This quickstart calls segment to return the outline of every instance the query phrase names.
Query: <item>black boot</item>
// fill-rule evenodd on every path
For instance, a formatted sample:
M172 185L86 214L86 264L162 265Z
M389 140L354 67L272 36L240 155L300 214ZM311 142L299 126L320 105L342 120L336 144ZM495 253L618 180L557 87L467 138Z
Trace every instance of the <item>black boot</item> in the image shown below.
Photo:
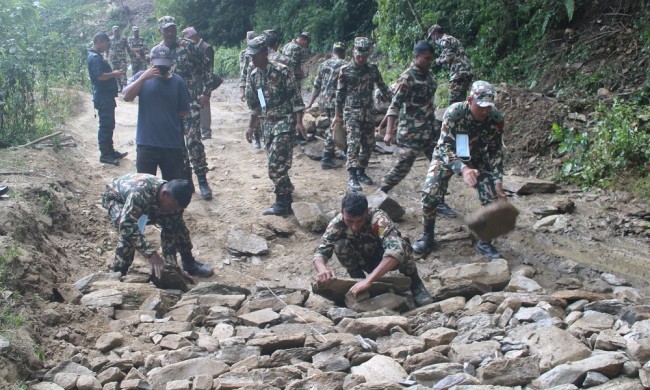
M393 187L393 186L386 184L382 182L382 183L378 189L378 190L383 192L387 194Z
M358 168L357 171L357 177L359 181L360 182L367 185L371 185L373 184L373 180L368 176L367 176L365 172L365 168Z
M439 203L436 209L437 213L445 217L450 218L455 218L457 217L457 213L448 205L443 201Z
M186 253L181 253L181 257L182 267L184 271L193 276L209 277L209 276L213 275L213 269L209 265L202 263L198 261L192 256L191 251Z
M417 273L414 275L410 276L411 280L411 286L410 288L415 302L417 306L423 306L433 302L433 298L426 288L423 282Z
M336 162L332 159L333 154L332 152L324 151L323 156L320 162L321 168L324 169L337 169L342 167L342 165Z
M479 240L476 246L476 250L481 254L484 255L492 260L497 259L503 258L501 254L496 250L492 244L488 241Z
M101 163L114 165L119 166L119 160L113 156L113 150L112 145L100 145L99 150L100 148L100 156L99 160Z
M359 181L357 177L357 172L355 168L350 168L349 170L348 168L349 175L348 186L351 191L356 191L354 192L362 191L362 187L360 186Z
M434 235L435 221L424 221L424 228L422 236L412 245L413 250L417 253L423 256L427 256L433 249L434 245Z
M185 181L186 179L190 185L191 191L191 193L195 193L195 189L193 179L192 171L188 169L184 172L185 177Z
M262 212L263 215L276 215L280 216L289 215L291 212L289 200L287 195L282 195L276 194L276 201L271 207L267 209Z
M202 175L197 175L197 178L201 195L201 198L205 200L211 200L212 198L212 191L208 184L205 173Z
M124 152L124 153L113 150L111 154L111 155L114 159L118 160L122 159L128 155L128 152Z

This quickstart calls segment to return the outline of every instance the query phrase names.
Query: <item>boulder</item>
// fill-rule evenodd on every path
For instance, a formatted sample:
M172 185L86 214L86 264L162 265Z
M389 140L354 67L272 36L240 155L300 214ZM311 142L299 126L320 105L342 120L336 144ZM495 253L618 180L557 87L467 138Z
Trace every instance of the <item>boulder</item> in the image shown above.
M113 289L105 289L101 290L95 291L83 296L81 299L81 304L87 306L96 308L109 307L113 307L117 306L122 305L124 299L122 294L119 290Z
M106 352L112 350L112 349L122 345L124 337L121 333L117 332L110 332L100 336L95 343L95 349L99 350L102 352Z
M397 382L407 377L406 371L401 366L401 365L391 358L383 355L377 355L358 366L351 368L351 373L358 375L363 376L368 383L386 381Z
M369 194L367 197L369 207L372 208L380 209L386 213L393 221L398 221L404 216L405 212L404 208L395 200L387 194L381 191L377 191L377 192Z
M555 192L557 188L556 184L550 181L541 180L539 179L508 175L504 180L503 184L504 190L521 195L528 195L538 193L551 193Z
M293 213L301 227L308 231L315 233L322 233L328 225L328 221L317 204L305 202L293 202L292 207Z
M543 373L556 366L567 362L584 359L591 355L589 348L577 339L561 329L554 327L544 327L535 330L528 335L523 336L523 342L529 346L531 355L538 357L540 360L540 368Z
M390 334L392 328L399 327L407 331L410 329L408 321L405 317L397 316L381 316L377 317L373 317L353 319L343 319L338 325L344 332L356 334L373 339Z
M189 379L201 375L206 375L215 378L230 370L228 366L222 362L209 358L205 357L203 358L196 358L176 363L160 368L155 368L148 373L147 380L151 385L153 390L165 390L166 383L175 380Z
M268 253L268 244L265 239L256 235L237 229L233 229L229 231L226 245L228 250L232 255L237 256L263 255Z
M597 354L585 359L559 365L532 381L532 385L539 388L547 388L564 384L576 384L580 385L579 381L586 373L591 371L600 373L610 377L614 377L618 375L624 363L627 359L624 354L616 352L608 352Z
M410 373L410 377L417 381L421 385L428 386L432 386L439 381L446 377L463 372L463 365L458 363L440 363L424 367Z
M477 375L482 384L508 386L523 386L529 383L540 375L539 364L538 358L534 357L524 357L512 359L499 359L493 360L477 369Z
M451 344L451 348L448 356L452 362L461 363L468 363L477 366L486 358L491 357L500 356L500 343L497 341L490 340L488 341L482 341L469 344Z
M451 285L467 281L472 281L482 283L489 286L493 289L498 290L506 286L510 279L510 272L507 261L503 259L499 259L484 263L475 263L448 268L442 271L438 276L442 286Z

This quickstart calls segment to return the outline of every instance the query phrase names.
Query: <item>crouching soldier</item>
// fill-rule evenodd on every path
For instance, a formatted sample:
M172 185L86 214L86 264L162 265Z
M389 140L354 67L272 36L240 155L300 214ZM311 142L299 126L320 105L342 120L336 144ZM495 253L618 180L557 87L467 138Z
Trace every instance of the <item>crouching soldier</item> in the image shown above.
M416 305L421 306L432 302L432 298L418 274L417 268L412 256L412 249L407 240L403 238L393 222L381 209L368 209L368 200L362 192L349 192L342 199L341 212L329 224L316 251L313 261L319 283L325 283L334 278L334 274L326 265L334 252L339 261L347 270L351 278L364 278L349 290L355 296L371 287L372 283L390 271L396 269L411 279L411 289Z
M190 275L199 276L210 276L214 272L210 266L197 261L191 254L192 246L189 231L183 219L183 211L190 204L193 189L187 180L172 180L168 182L150 174L130 173L107 184L102 199L102 206L107 210L111 219L118 228L120 236L114 258L113 271L120 272L125 276L133 261L136 250L150 262L153 280L160 280L163 271L180 272L175 253L180 252L183 271ZM145 238L143 231L147 223L160 225L161 237L162 257L157 251Z

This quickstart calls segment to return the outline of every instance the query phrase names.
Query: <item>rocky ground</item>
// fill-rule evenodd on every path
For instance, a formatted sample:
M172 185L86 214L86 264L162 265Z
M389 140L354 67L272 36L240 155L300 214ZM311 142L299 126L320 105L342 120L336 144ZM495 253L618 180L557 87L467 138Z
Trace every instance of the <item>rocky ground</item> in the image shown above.
M311 258L324 222L333 216L346 189L346 173L342 170L323 171L310 156L319 153L318 141L295 149L291 176L296 188L297 216L264 218L259 213L273 201L263 153L253 151L243 138L247 115L234 81L227 81L213 96L214 139L205 142L215 199L207 203L196 196L186 213L197 258L215 267L215 276L203 279L187 293L161 291L146 283L147 266L139 256L131 273L123 279L107 271L117 237L98 201L105 182L134 169L137 104L118 102L116 140L117 149L131 152L118 168L97 163L96 124L88 94L78 94L78 115L67 124L65 146L1 150L0 175L11 191L0 200L0 248L16 289L2 293L1 306L22 313L28 321L18 330L4 331L0 344L0 388L29 383L35 389L77 389L358 388L543 388L637 389L650 386L650 307L647 262L650 256L647 204L625 192L590 191L555 185L554 192L526 194L523 184L548 178L559 163L549 154L535 154L547 135L508 127L506 136L509 201L521 211L515 230L495 241L505 259L490 262L478 255L462 219L441 219L436 231L437 249L417 266L437 302L415 309L399 278L379 287L371 300L337 305L313 292ZM396 219L401 232L413 240L420 234L419 189L428 165L422 156L404 182L389 194L403 215ZM563 104L550 98L501 86L498 100L510 124L525 118L544 124L548 106ZM473 190L453 178L447 202L463 216L479 208ZM393 162L391 154L376 154L368 171L378 181ZM339 278L346 275L334 260L332 265ZM148 228L148 238L158 240L156 228ZM377 197L373 186L364 188L366 194ZM338 297L348 282L342 279Z

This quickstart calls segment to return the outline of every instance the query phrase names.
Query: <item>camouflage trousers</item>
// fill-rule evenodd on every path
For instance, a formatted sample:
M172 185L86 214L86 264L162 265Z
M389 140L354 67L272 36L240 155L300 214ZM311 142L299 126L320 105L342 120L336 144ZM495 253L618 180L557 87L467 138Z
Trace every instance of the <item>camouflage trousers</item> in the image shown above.
M472 76L466 76L459 79L450 81L449 84L449 106L453 103L465 101L467 98L467 94L472 82Z
M264 121L263 128L265 143L265 149L267 153L267 165L268 175L275 187L274 192L278 195L285 195L290 194L295 190L288 173L292 165L293 148L295 135L296 118L292 115L283 120L277 121Z
M202 141L200 125L200 106L199 102L195 100L190 102L190 112L183 119L183 128L185 132L185 139L187 152L185 165L189 175L190 163L194 173L198 176L207 174L208 170L205 148Z
M334 247L334 252L341 265L345 267L351 277L356 277L361 278L365 277L362 272L369 274L379 265L383 258L384 252L383 246L377 243L376 238L368 237L368 241L361 239L350 239L346 237L336 241ZM417 268L413 258L411 246L407 239L399 237L399 241L400 249L403 254L403 260L399 263L397 268L399 272L407 276L412 276L417 275Z
M330 125L326 131L326 137L324 149L324 152L330 154L334 153L336 148L335 143L333 137L333 128L331 124L334 118L335 114L335 108L328 109L330 108L325 108L324 110L326 114L330 121Z
M404 141L400 140L398 135L398 147L394 154L398 161L393 167L382 179L381 186L387 186L391 188L397 185L407 176L420 152L424 153L425 157L430 161L440 132L439 121L434 122L426 122L425 125L431 128L423 129L418 133L415 128L411 134L419 137Z
M143 60L132 60L131 67L132 65L132 71L134 75L138 72L142 70L146 70L147 66L147 62Z
M375 146L375 131L374 122L370 115L364 116L350 115L346 115L345 120L345 125L347 133L347 169L354 168L367 168L370 158Z
M183 219L183 211L182 211L159 218L157 221L148 221L148 224L154 224L159 225L161 232L161 242L162 256L165 264L177 265L176 252L190 252L193 246L189 237L189 233ZM120 236L115 252L115 256L113 264L113 270L126 272L133 262L136 249L131 242ZM123 205L106 195L110 192L105 191L102 198L102 205L108 212L108 214L115 227L119 228L119 222L122 217Z
M441 160L435 159L430 164L424 183L422 201L423 221L435 221L437 206L444 201L444 196L447 191L449 180L454 174L449 165L445 164ZM497 199L497 195L495 183L491 174L486 172L480 172L475 188L482 206L488 204Z
M127 86L127 72L128 64L126 60L124 59L117 59L113 61L111 61L113 66L113 69L122 71L122 76L118 79L117 80L121 91L123 87Z

